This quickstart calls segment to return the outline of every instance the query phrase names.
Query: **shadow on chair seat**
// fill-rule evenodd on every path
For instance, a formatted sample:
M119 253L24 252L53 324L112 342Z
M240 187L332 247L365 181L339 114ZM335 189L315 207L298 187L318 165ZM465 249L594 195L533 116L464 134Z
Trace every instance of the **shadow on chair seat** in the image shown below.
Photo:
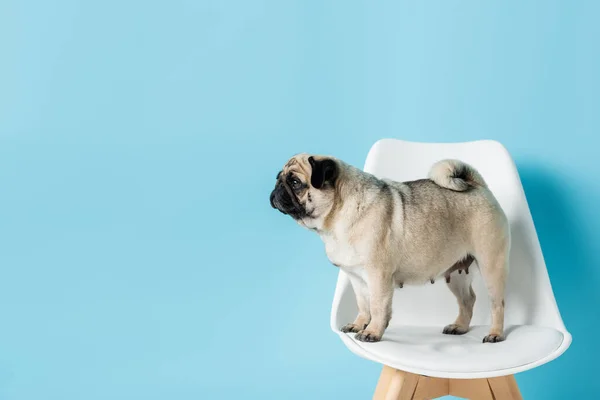
M482 339L488 332L490 326L474 326L466 335L445 335L441 333L442 327L391 326L386 331L381 342L375 343L364 343L354 339L355 334L339 333L346 344L354 351L363 352L363 356L405 371L436 377L448 377L463 373L471 375L478 373L487 376L501 375L496 372L533 364L552 355L558 351L564 339L563 333L555 329L526 325L508 327L506 341L498 343L482 343Z

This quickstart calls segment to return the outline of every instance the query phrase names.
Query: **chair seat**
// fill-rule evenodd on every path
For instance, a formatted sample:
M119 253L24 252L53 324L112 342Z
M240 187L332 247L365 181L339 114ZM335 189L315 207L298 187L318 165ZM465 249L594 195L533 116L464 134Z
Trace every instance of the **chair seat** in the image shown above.
M534 363L555 353L561 345L564 338L563 333L555 329L529 325L509 326L506 330L506 341L498 343L481 343L490 326L473 326L466 335L446 335L441 333L442 327L390 326L379 343L364 343L354 339L355 334L338 332L351 350L367 358L405 371L433 376L444 377L448 375L480 373L490 372L490 375L499 375L496 372Z

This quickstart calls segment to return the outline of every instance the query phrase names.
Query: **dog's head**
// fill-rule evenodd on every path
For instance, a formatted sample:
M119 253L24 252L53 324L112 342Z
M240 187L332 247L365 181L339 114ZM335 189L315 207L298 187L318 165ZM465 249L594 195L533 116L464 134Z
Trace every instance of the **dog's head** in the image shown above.
M289 215L299 222L308 219L321 217L333 204L335 196L335 184L339 174L339 166L337 160L331 157L303 154L299 154L289 159L277 176L277 181L270 197L271 205L283 213Z

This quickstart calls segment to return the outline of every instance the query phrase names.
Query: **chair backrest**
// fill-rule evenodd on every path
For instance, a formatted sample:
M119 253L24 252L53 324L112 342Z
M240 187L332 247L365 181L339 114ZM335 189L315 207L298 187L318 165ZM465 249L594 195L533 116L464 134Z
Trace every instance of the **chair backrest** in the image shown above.
M502 207L510 222L512 241L510 257L510 269L505 298L506 302L505 324L529 324L552 327L565 331L556 303L531 215L515 164L507 151L500 143L493 141L480 141L461 143L420 143L389 139L377 141L369 153L363 169L379 177L402 181L420 179L426 177L431 166L437 161L448 158L458 159L466 162L478 169ZM422 286L406 286L395 291L392 323L441 326L451 322L457 313L456 301L442 278L435 283ZM489 300L487 292L477 268L473 268L475 274L473 286L477 296L472 325L490 324Z

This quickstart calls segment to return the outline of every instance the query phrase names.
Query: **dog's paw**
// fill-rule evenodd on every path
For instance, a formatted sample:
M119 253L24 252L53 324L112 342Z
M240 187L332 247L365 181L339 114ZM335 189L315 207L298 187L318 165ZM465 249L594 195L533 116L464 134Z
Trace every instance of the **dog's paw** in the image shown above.
M446 326L443 330L443 334L456 335L462 335L468 332L468 327L466 327L456 324L451 324Z
M342 327L340 330L345 333L358 333L358 332L366 327L366 325L363 327L360 326L352 323L349 323Z
M485 336L483 340L483 343L495 343L504 341L505 339L503 335L494 334L490 334L486 336Z
M365 329L358 332L355 338L360 341L365 342L377 342L381 340L381 335L379 335L374 332Z

